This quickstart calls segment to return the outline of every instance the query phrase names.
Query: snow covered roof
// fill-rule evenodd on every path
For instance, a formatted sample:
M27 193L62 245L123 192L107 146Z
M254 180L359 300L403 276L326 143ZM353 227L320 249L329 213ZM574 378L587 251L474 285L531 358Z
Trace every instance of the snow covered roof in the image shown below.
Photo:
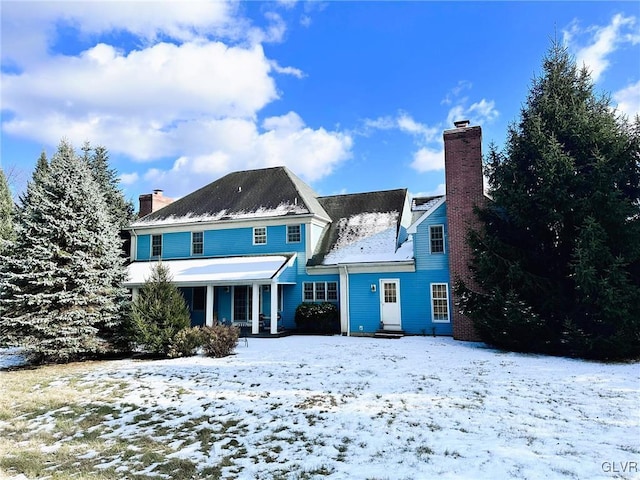
M329 221L329 217L317 200L317 194L306 184L285 167L274 167L262 169L233 172L172 203L140 219L131 225L134 227L229 220L313 214Z
M399 249L397 242L401 219L407 193L405 189L323 197L318 200L333 220L324 233L322 240L313 256L308 262L308 266L327 265L335 265L341 263L363 263L397 261L413 259L413 248L411 242L405 242Z
M174 284L195 284L212 283L229 284L241 282L263 281L270 281L278 276L281 271L295 259L295 255L274 255L270 256L250 256L207 258L182 260L165 260L161 263L169 268ZM142 285L151 275L152 268L156 265L156 262L135 262L128 265L127 270L128 277L124 285L129 287Z
M435 205L443 198L443 194L438 196L420 197L414 197L411 202L412 220L412 224L417 220L423 215L425 211L429 211Z

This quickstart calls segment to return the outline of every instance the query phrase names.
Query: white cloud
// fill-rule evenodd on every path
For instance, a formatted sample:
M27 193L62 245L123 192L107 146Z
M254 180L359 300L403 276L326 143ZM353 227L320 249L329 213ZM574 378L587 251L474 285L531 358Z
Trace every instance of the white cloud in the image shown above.
M252 120L226 119L211 122L205 131L195 132L189 127L193 135L203 135L210 139L208 153L181 156L174 163L171 169L163 170L156 168L149 169L143 177L150 188L163 188L171 195L179 195L193 190L232 170L250 169L284 165L309 182L319 179L329 174L343 161L351 156L352 140L350 136L339 132L329 132L322 128L314 130L306 126L300 117L294 111L282 116L265 119L262 126L266 131L260 132Z
M306 77L305 73L301 70L294 67L289 66L285 67L280 66L277 61L273 60L269 60L270 65L275 72L280 74L291 75L295 77L300 79Z
M471 124L481 125L492 122L499 116L499 112L495 107L495 102L483 99L478 102L474 103L467 107L463 104L456 105L449 110L446 124L448 127L452 126L455 121L466 119L470 120Z
M428 191L418 192L409 194L411 198L419 198L437 196L446 194L446 187L445 183L439 183L435 189Z
M636 18L631 16L627 17L617 14L612 17L610 24L603 26L592 26L585 29L581 28L576 19L563 32L563 39L566 46L575 53L576 59L579 66L586 65L590 71L593 80L597 81L610 65L609 56L623 44L627 43L636 44L640 42L640 32L635 28ZM579 37L588 37L581 44Z
M624 88L616 92L612 96L613 100L617 103L617 109L624 114L632 121L636 115L640 115L640 80L635 83L631 84Z
M214 0L178 1L131 1L106 0L90 2L42 2L20 1L3 2L2 45L12 45L2 51L3 62L10 61L24 68L47 57L47 48L56 38L56 25L67 25L78 29L85 38L112 31L129 32L138 37L143 42L153 42L162 35L182 42L214 36L229 38L239 38L243 31L243 20L236 15L237 6L235 2Z
M424 147L414 153L414 158L411 167L421 173L432 171L439 171L444 169L444 149L436 149Z
M120 175L119 179L121 184L126 185L131 185L135 183L139 180L139 175L136 171L132 173L124 173Z

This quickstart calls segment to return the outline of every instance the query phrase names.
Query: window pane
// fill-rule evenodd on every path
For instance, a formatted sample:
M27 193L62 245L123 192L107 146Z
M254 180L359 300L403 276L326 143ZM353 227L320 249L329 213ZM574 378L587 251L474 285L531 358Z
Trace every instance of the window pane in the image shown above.
M313 301L314 299L314 284L305 282L303 285L304 287L304 301Z
M315 285L315 299L318 301L324 301L326 300L325 289L325 283L323 282L316 282Z
M287 226L287 242L290 243L297 243L301 241L301 232L300 225L291 225Z
M195 255L199 255L203 253L203 232L193 232L192 235L192 253Z
M152 235L152 256L157 257L161 256L162 252L162 236L160 235Z
M397 303L397 299L396 284L394 283L384 283L384 293L385 303Z
M327 300L330 301L336 301L338 300L337 291L337 283L335 282L328 282L327 285Z
M449 322L447 284L432 284L432 299L433 319L434 321Z
M436 226L431 226L430 231L431 253L444 253L444 239L443 226L438 225Z
M267 244L266 228L267 227L255 227L254 230L254 244Z

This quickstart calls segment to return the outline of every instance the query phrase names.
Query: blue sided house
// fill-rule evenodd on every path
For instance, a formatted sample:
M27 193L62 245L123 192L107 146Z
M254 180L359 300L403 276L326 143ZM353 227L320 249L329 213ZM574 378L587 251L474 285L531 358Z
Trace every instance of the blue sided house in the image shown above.
M480 127L470 127L466 121L456 123L455 129L445 131L445 158L448 195L411 199L405 189L326 196L320 196L285 166L231 173L172 203L158 191L141 197L141 217L130 226L131 249L126 286L135 294L150 275L153 266L160 261L170 269L173 281L182 292L190 308L193 325L232 324L250 329L253 334L264 332L275 335L284 330L295 330L295 310L302 302L333 302L339 307L341 333L349 335L371 335L377 332L415 334L453 335L457 338L472 339L473 335L466 319L455 312L451 279L465 278L468 254L464 237L472 219L473 206L482 202L481 139Z

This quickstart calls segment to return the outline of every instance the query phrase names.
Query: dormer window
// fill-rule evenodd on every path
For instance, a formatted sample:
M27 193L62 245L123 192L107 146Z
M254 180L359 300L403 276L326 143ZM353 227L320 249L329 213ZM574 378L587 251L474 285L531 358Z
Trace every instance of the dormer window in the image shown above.
M253 244L256 245L263 245L267 243L267 234L266 227L254 227L253 230Z
M444 225L433 225L429 227L430 235L430 253L435 254L440 254L444 253Z

